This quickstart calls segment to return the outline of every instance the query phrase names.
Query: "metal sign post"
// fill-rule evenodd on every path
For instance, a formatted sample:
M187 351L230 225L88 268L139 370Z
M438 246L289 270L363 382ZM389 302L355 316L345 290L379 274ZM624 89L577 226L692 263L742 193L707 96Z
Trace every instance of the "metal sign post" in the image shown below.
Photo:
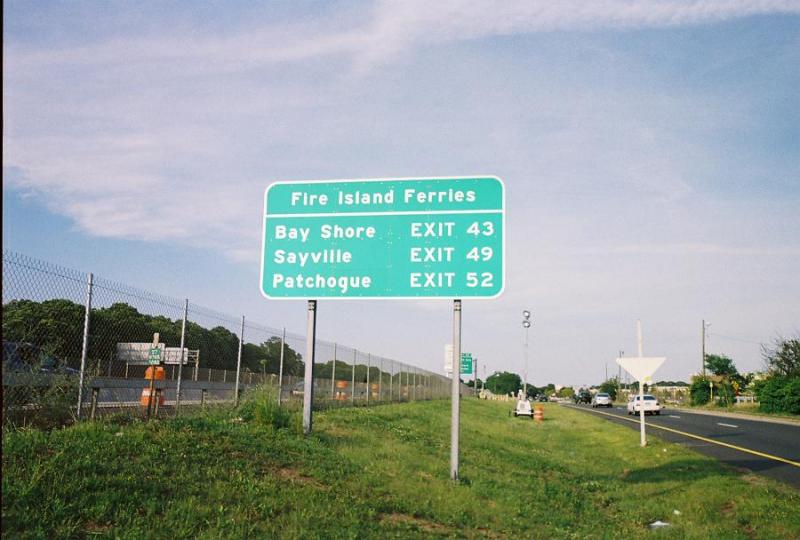
M150 366L148 369L152 370L150 376L149 390L147 412L147 419L150 418L153 405L155 390L155 384L156 370L154 366L160 364L161 352L159 345L159 340L160 338L159 333L154 333L152 345L148 354L148 362Z
M645 382L650 381L652 376L655 372L664 362L667 358L659 357L644 357L642 351L642 339L641 322L637 320L638 357L621 357L616 359L616 362L639 382L640 429L640 444L642 447L646 446L644 399L643 387Z
M459 470L459 447L460 401L460 362L453 362L453 371L451 391L451 444L450 477L452 481L457 482ZM460 299L455 299L453 305L453 358L461 358L461 319L462 307Z
M313 382L313 369L315 354L316 321L317 305L317 300L309 300L307 311L307 333L303 401L303 426L304 434L309 435L312 429Z

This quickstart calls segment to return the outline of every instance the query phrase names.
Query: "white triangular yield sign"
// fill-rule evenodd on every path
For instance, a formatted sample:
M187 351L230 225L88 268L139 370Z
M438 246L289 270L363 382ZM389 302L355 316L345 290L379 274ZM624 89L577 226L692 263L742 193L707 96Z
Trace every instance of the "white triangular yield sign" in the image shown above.
M666 357L624 357L615 359L617 363L638 381L650 382L645 379L650 379L655 372L665 361Z

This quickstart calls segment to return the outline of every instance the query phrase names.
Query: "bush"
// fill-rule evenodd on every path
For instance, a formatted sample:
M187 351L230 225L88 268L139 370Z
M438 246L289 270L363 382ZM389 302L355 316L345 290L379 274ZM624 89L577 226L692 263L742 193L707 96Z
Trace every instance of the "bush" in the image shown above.
M44 429L51 429L74 423L78 391L78 381L71 377L55 376L49 386L23 385L3 387L3 424L18 426L32 426Z
M252 422L275 429L289 428L291 424L292 416L291 412L277 404L275 393L263 388L258 388L248 393L246 398L240 408L240 414L242 419L248 422Z
M757 386L757 395L760 405L760 411L772 413L781 413L800 414L800 377L785 377L773 376Z
M721 383L716 386L717 394L717 405L724 407L728 407L732 406L735 400L735 392L732 384L726 381Z
M690 387L690 396L692 405L704 405L710 401L710 395L709 380L705 378L696 378L692 383Z

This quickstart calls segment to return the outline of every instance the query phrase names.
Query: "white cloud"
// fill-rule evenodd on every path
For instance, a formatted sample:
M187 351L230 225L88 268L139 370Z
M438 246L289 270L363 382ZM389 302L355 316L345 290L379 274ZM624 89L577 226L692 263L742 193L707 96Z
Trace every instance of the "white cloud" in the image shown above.
M686 25L721 21L758 14L800 12L800 3L788 0L755 0L655 1L603 0L588 2L584 0L529 1L441 0L433 3L425 0L397 1L388 0L380 3L376 9L375 21L369 26L370 47L359 52L359 62L367 65L412 47L416 44L437 43L525 33L564 30L590 30L606 28L636 28Z

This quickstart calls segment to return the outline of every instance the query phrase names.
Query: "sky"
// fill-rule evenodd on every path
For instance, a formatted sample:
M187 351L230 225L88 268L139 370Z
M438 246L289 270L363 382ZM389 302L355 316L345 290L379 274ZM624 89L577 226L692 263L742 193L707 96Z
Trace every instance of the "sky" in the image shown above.
M532 311L527 370L532 384L592 385L617 372L615 357L636 354L636 320L643 321L644 355L668 357L655 378L684 381L701 367L701 320L709 322L707 352L730 355L742 372L763 368L760 344L800 331L800 1L579 1L179 2L4 2L3 73L3 248L230 313L299 333L305 328L305 301L268 301L259 292L263 192L272 182L285 180L496 175L506 184L506 288L499 299L464 301L462 346L491 371L524 372L522 310ZM319 301L318 337L442 373L445 344L452 341L452 303L448 301Z

